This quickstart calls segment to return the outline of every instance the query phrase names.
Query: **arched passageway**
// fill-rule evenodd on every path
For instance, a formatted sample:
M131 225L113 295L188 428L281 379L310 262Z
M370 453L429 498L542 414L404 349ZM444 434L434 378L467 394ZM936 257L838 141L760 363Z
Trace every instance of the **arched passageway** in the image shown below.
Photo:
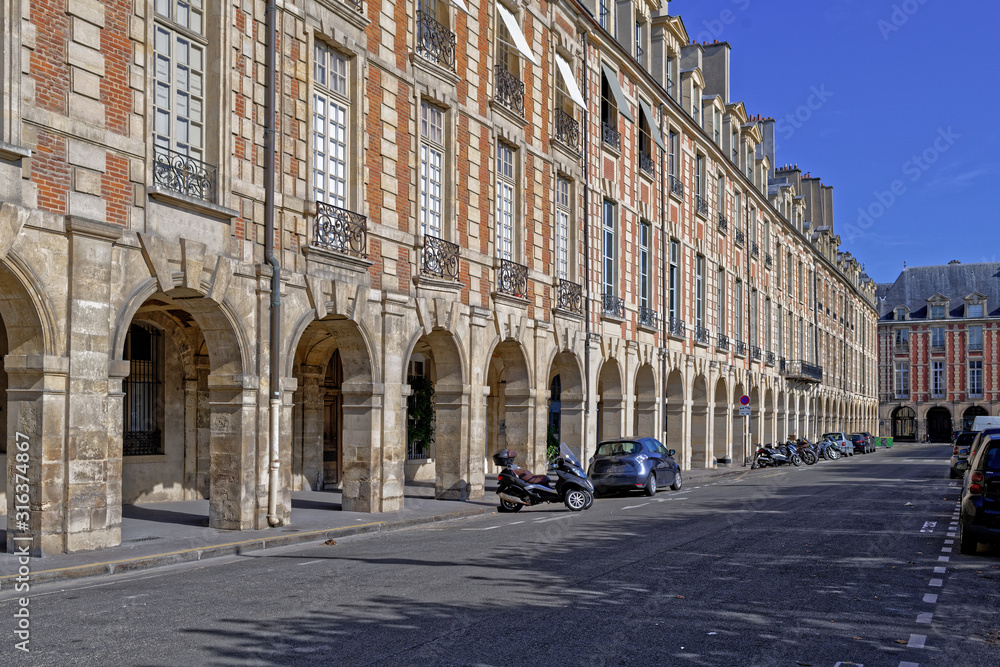
M936 406L929 409L926 414L926 432L928 437L931 442L950 442L952 431L952 416L950 411L946 408L940 406Z
M725 465L732 463L732 455L730 431L731 419L729 413L729 400L724 379L719 379L716 385L714 400L714 430L712 439L713 445L714 458L717 464Z
M708 392L707 381L703 375L697 375L692 385L691 412L691 447L692 455L691 468L706 468L711 466L713 462L711 447L708 437L709 425Z
M584 425L584 386L578 358L572 352L564 351L557 354L553 360L549 375L549 407L547 441L547 446L551 444L565 443L582 461L585 436Z
M679 454L678 461L684 467L690 467L690 449L686 446L685 429L684 389L683 378L679 370L674 370L668 376L666 386L666 425L667 441L664 445L669 449L675 449Z
M895 440L906 441L914 441L916 437L916 416L914 410L908 406L901 406L894 409L891 416L892 422L892 436Z
M633 411L632 435L639 437L657 437L656 402L656 389L655 376L651 365L645 363L637 371L635 381L635 401Z
M534 422L534 410L531 392L530 376L524 351L517 341L511 339L498 343L490 359L487 375L489 394L487 405L487 445L483 455L487 456L501 449L508 448L519 452L518 464L531 469L544 468L545 456L544 443L536 443L532 426Z
M598 381L598 436L600 441L608 440L622 436L623 418L624 414L622 376L618 363L613 359L607 359L602 366Z
M981 406L976 405L968 408L963 412L962 419L962 430L971 430L973 426L974 421L977 416L988 416L988 411Z

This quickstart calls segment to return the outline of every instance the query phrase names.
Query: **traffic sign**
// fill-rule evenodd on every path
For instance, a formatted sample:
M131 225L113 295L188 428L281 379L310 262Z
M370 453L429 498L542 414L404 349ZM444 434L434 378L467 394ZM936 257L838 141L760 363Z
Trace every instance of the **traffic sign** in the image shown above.
M739 415L744 417L748 417L751 416L751 408L747 406L743 406L745 407L740 407L739 411Z
M746 406L750 405L750 397L746 395L743 395L739 400L741 405Z

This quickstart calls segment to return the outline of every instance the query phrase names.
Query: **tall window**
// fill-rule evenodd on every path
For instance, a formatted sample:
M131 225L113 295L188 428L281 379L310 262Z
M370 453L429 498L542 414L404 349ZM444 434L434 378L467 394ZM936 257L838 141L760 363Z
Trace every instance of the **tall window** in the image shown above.
M942 327L936 327L931 329L931 344L932 348L941 349L945 349L945 329Z
M788 269L787 276L787 286L788 298L792 298L793 283L794 265L791 250L787 254L787 265Z
M651 234L651 225L647 222L641 222L639 228L639 305L644 308L649 308L650 290L649 270L650 264L650 254L649 250Z
M795 351L794 334L795 330L794 325L794 317L793 313L790 309L787 314L787 325L788 347L787 351L789 358L795 358Z
M762 242L763 248L765 253L770 253L770 234L769 229L770 229L768 220L764 220L763 225L763 235Z
M605 30L611 32L611 15L610 4L611 0L599 0L598 15L600 26Z
M717 201L718 213L721 215L725 215L725 205L726 183L725 176L721 174L718 178Z
M666 86L668 94L671 98L675 97L674 91L673 72L674 67L673 62L673 58L668 55L665 59L665 72Z
M674 132L670 132L668 136L668 173L672 178L677 176L678 135Z
M155 62L154 71L154 116L153 137L156 147L172 150L200 160L204 159L205 120L204 115L204 75L207 43L204 33L204 15L203 0L157 0L154 5L155 16L153 41Z
M163 344L161 331L150 324L136 323L130 326L125 342L124 357L130 363L130 371L123 383L124 401L123 456L161 454L163 450L162 430L163 420Z
M635 24L635 60L641 64L645 63L644 57L643 38L643 24L637 21Z
M731 137L731 151L732 161L734 165L739 165L739 134L737 129L733 129Z
M937 398L945 396L945 363L942 361L932 361L931 386L932 396Z
M758 332L759 328L758 317L758 293L756 289L751 288L750 295L750 320L749 324L750 328L749 335L751 345L755 347L758 343Z
M765 349L771 352L772 346L772 304L770 298L766 298L765 303Z
M969 361L969 394L973 396L981 396L983 393L983 360Z
M737 340L744 341L743 322L742 299L743 291L742 293L743 284L741 280L737 279L734 286L734 334Z
M806 358L805 349L805 326L803 317L799 317L798 328L798 348L799 358L804 359Z
M800 302L804 302L804 267L801 261L798 264L798 270L797 274L798 284L798 298Z
M514 260L513 240L514 184L514 150L508 145L498 141L497 147L496 228L497 237L496 242L497 253L499 258L509 260Z
M347 130L349 119L348 87L347 83L348 59L321 42L316 41L314 53L314 71L315 75L313 133L313 192L315 200L346 209L347 159Z
M615 260L617 252L616 231L616 208L614 203L608 200L604 200L603 205L602 227L603 253L603 282L605 295L617 295L615 275Z
M777 357L784 357L784 342L783 319L782 307L777 305L776 322L777 327L776 334Z
M695 194L703 200L705 200L705 187L704 156L699 154L696 156L695 173Z
M696 258L696 304L695 321L696 327L704 327L705 323L705 257L699 254Z
M909 330L905 328L894 329L895 341L895 346L901 348L908 347L909 343Z
M757 241L757 226L756 209L754 205L749 205L747 213L747 231L749 240L753 242ZM749 204L750 197L748 192L747 200Z
M700 119L700 106L701 98L699 86L692 86L691 113L692 118L699 122Z
M726 278L725 269L720 267L717 272L717 325L720 333L725 333L726 329L726 296L725 292L726 284Z
M559 176L556 183L556 274L558 278L569 280L569 236L571 209L570 204L570 180Z
M679 243L672 239L670 243L669 274L669 317L674 318L678 317L679 302L678 298L679 280L679 270L678 266L679 258Z
M983 326L970 326L968 329L968 347L970 351L982 351L983 347Z
M734 195L734 207L732 220L734 229L740 229L740 217L742 214L742 201L741 192L736 191Z
M444 111L426 101L421 101L420 186L420 201L419 220L422 235L441 238L443 157L444 153L443 140L443 125Z
M713 105L712 112L714 139L715 143L721 148L721 114L718 108Z

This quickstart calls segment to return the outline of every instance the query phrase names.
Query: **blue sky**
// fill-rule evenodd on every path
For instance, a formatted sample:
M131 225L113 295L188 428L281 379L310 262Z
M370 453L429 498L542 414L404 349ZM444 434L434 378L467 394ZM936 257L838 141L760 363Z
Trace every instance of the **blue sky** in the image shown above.
M732 45L730 97L744 101L748 112L776 118L777 164L793 163L834 188L835 231L842 237L842 248L856 255L877 282L893 282L903 267L943 264L953 259L967 262L1000 261L1000 187L1000 132L988 118L1000 109L1000 55L994 38L1000 28L1000 2L989 0L673 0L669 13L681 16L692 40L727 41Z

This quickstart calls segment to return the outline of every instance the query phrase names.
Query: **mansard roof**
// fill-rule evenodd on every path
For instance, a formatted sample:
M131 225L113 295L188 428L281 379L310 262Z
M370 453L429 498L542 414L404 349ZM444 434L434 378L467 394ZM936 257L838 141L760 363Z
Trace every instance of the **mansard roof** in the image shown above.
M910 320L927 318L927 301L939 294L947 298L949 317L965 317L966 298L977 293L985 296L988 311L987 316L1000 317L1000 261L968 264L955 263L944 265L905 268L892 285L878 285L877 296L883 297L878 306L881 320L892 320L895 307L905 306L910 310Z

